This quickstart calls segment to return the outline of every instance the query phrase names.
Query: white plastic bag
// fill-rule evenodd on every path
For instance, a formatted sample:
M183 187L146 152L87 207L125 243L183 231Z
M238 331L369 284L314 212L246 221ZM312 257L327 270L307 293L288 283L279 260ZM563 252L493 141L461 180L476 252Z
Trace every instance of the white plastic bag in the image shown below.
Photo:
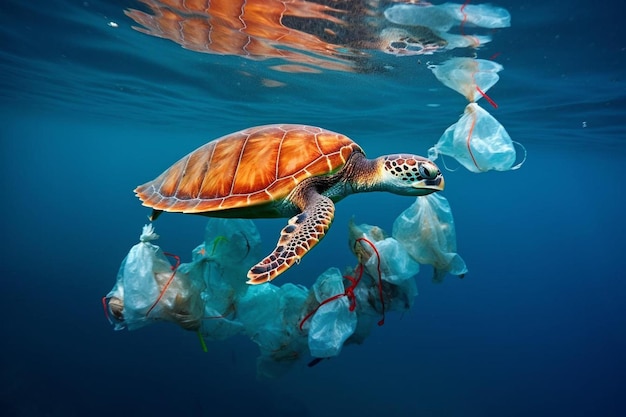
M356 225L352 220L349 225L349 237L350 247L360 263L364 266L365 271L371 280L364 281L362 287L367 288L369 292L368 301L364 306L359 306L362 312L365 308L369 314L379 314L388 311L407 311L412 305L417 292L417 286L414 278L419 272L419 264L413 259L402 245L394 238L386 236L385 232L378 227L365 224ZM381 291L384 310L380 299Z
M426 26L432 29L444 32L448 31L452 26L461 24L465 25L469 24L480 27L491 29L509 27L511 18L510 14L506 9L486 4L475 5L469 4L445 3L440 5L422 4L400 4L389 7L384 12L386 19L391 22L396 24L416 26Z
M113 316L116 330L126 328L133 330L159 320L171 321L188 330L197 330L200 326L204 305L201 298L203 284L200 276L190 276L184 271L173 268L162 250L150 242L159 239L151 224L144 226L139 243L131 248L121 265L114 288L105 298L109 300L108 307Z
M510 14L506 9L488 4L465 4L445 3L438 6L447 12L455 20L464 24L469 24L484 28L492 29L510 27L511 23L511 18Z
M442 64L428 66L440 82L463 95L470 102L475 102L482 97L499 79L498 72L504 68L501 65L493 61L480 59L464 58L451 58Z
M350 308L350 302L347 296L342 296L345 292L342 275L337 268L330 268L318 278L312 289L317 300L321 304L310 319L310 324L308 328L308 344L311 355L315 357L324 358L338 355L344 343L355 331L357 322L357 316ZM327 302L334 296L338 297Z
M394 221L393 228L393 237L404 246L413 259L422 264L429 264L433 266L435 271L433 279L439 283L447 273L462 276L468 272L465 262L456 252L456 235L452 213L448 201L437 192L429 195L417 197L415 202Z
M308 294L307 289L288 283L278 287L270 283L250 287L245 295L240 298L237 305L238 317L244 325L246 334L258 345L261 353L257 360L257 375L272 378L277 377L288 371L291 367L307 350L307 337L305 333L301 332L298 326L302 313L302 309Z
M387 20L392 23L408 26L425 26L437 31L444 32L448 31L451 27L458 23L454 16L450 14L448 10L440 6L432 5L397 4L388 8L384 11L384 15Z
M518 164L514 165L517 156L513 142L503 126L487 112L475 103L471 103L466 106L465 111L459 121L448 128L443 134L435 146L429 149L428 155L431 160L436 160L440 154L451 156L467 169L476 173L484 172L492 170L503 171L518 169L524 162L525 158Z
M458 48L477 48L490 42L491 42L492 38L488 35L475 35L469 36L465 35L460 35L449 33L441 33L440 36L446 43L443 49L448 50L452 50Z

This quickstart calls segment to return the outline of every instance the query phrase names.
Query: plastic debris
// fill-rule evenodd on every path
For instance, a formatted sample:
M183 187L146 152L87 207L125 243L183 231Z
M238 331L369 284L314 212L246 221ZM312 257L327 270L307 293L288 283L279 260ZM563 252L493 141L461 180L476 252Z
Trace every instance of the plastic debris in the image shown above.
M331 268L322 274L317 280L312 289L316 299L320 303L332 298L334 302L327 302L319 306L312 317L308 329L308 345L312 356L324 358L338 355L344 343L354 332L356 328L357 318L350 305L351 303L348 297L342 297L346 291L343 282L343 276L337 268Z
M435 145L429 149L429 158L435 160L442 154L455 158L462 166L471 171L477 173L493 170L502 171L518 169L525 162L525 148L523 161L515 165L517 156L514 144L504 127L492 116L474 102L483 97L496 109L497 105L486 93L499 79L498 72L502 70L502 66L495 62L486 60L467 58L452 58L440 65L433 65L429 67L438 79L445 85L463 95L470 103L457 123L450 126L443 134Z
M417 287L414 278L419 272L419 264L413 260L404 246L394 238L388 236L378 227L364 224L358 226L351 222L349 226L349 237L352 249L360 263L364 264L368 277L382 280L381 284L383 305L390 311L407 311L412 307L414 299L417 294ZM370 299L375 300L376 296L370 295Z
M401 30L407 33L411 33L428 31L432 32L431 38L435 37L439 38L438 48L421 49L415 46L416 42L410 42L408 51L401 47L400 52L393 48L383 51L400 55L408 55L415 54L416 49L420 53L431 53L438 49L451 50L457 48L464 48L468 47L477 48L491 41L491 37L487 35L469 35L465 34L465 28L469 26L492 29L510 26L510 13L505 9L485 4L481 5L446 3L439 5L434 5L426 3L419 4L397 4L385 9L384 15L388 22L402 26L402 28L386 28L385 31ZM452 28L457 26L460 28L460 35L454 34L449 32ZM410 39L410 35L403 38ZM390 45L397 45L397 42Z
M384 16L389 22L401 25L410 26L425 26L437 31L445 32L460 22L445 7L433 5L399 4L387 8L384 12Z
M207 224L204 243L196 248L193 252L193 262L189 266L183 265L180 269L186 268L199 270L206 287L201 296L205 305L201 332L204 337L210 340L222 340L244 331L244 326L237 318L237 302L249 289L244 278L248 268L255 263L262 253L260 236L256 227L252 221L247 219L224 219L210 218Z
M467 4L445 3L440 5L422 4L400 4L392 6L386 9L384 13L387 20L395 24L417 26L426 26L439 31L445 32L456 25L467 24L471 24L475 26L492 29L509 27L511 18L510 14L506 9L486 4L477 5Z
M164 320L174 322L186 329L198 330L203 313L202 309L201 294L203 283L172 266L163 251L151 242L159 238L151 225L145 225L139 243L131 248L120 268L115 286L104 299L109 302L107 306L116 329L126 328L133 330L146 325L153 321Z
M463 4L445 3L439 6L446 10L449 15L461 24L470 24L478 27L492 29L511 27L511 15L506 9L488 4L480 4L476 5L467 3Z
M125 328L133 330L151 323L165 320L176 323L185 329L197 332L203 351L209 350L204 340L219 340L243 333L259 346L260 354L257 360L257 374L261 377L274 378L282 375L303 357L314 357L309 366L319 363L321 359L339 355L345 345L363 343L377 323L382 326L387 312L409 310L418 292L414 277L419 271L419 265L404 242L389 236L377 226L349 224L349 243L358 263L344 274L332 267L320 275L310 289L288 283L279 287L270 283L254 286L245 284L247 270L259 257L260 239L254 223L249 220L211 218L208 222L204 242L192 251L192 262L180 264L177 256L171 255L177 262L172 266L165 253L152 242L158 237L151 225L145 226L140 243L132 247L122 264L115 286L105 298L105 308L117 330Z
M415 202L396 219L393 225L393 235L403 246L407 250L411 257L421 264L428 264L434 267L433 281L441 282L447 273L463 277L467 272L466 264L457 252L456 235L453 217L449 203L442 195L432 195L417 198Z
M258 345L261 353L257 360L257 375L269 378L274 378L280 376L289 370L297 360L307 353L307 336L299 330L298 325L301 315L301 311L308 295L307 289L288 283L280 287L268 283L263 285L251 286L237 303L238 318L244 325L246 334ZM245 281L245 274L241 277Z
M492 61L482 59L462 58L452 58L439 65L432 65L429 67L440 82L461 94L470 102L477 102L499 79L498 72L503 69L502 65Z
M463 115L458 122L449 127L443 134L437 143L428 152L429 158L435 160L441 154L453 157L467 169L476 173L492 170L502 171L519 169L524 161L514 165L517 157L513 142L504 127L490 114L475 103L470 103L466 107Z
M439 35L446 43L444 50L451 50L459 48L477 48L492 41L492 38L487 35L474 35L470 36L464 35L460 35L448 33L443 33Z

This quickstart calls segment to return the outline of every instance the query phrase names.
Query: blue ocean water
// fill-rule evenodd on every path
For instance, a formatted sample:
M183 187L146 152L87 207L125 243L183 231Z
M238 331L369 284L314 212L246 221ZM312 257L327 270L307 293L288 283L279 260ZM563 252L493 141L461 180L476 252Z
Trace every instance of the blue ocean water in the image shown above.
M253 60L231 55L202 54L132 29L124 9L147 9L136 1L49 1L42 5L6 0L0 6L1 183L4 199L0 209L4 254L0 306L3 340L0 349L0 415L13 416L273 415L293 416L618 416L625 415L626 335L625 281L622 263L625 252L624 188L626 85L626 48L615 3L497 1L512 13L512 27L493 32L493 41L476 51L479 58L493 57L504 66L499 82L488 92L499 108L480 102L529 153L521 170L475 174L462 169L446 172L446 196L454 212L459 251L470 269L464 280L449 276L442 284L432 284L428 266L417 277L419 294L410 313L389 315L384 326L376 328L362 346L346 346L339 356L308 369L304 360L283 378L271 380L256 378L257 346L242 336L210 344L204 354L195 335L163 322L132 332L114 332L104 316L100 299L112 288L121 261L138 238L148 213L131 191L201 144L227 133L264 123L307 123L339 131L358 141L370 156L400 151L425 154L446 128L457 120L467 101L436 81L426 63L444 59L438 54L400 57L371 51L376 66L367 71L304 73L280 72L270 67L286 63L278 59ZM381 193L354 195L339 204L334 224L324 242L277 281L310 285L326 268L355 262L346 243L349 219L387 229L413 199ZM205 218L166 213L156 223L160 246L185 258L204 237ZM258 220L257 224L268 252L285 220ZM446 56L473 54L459 49Z

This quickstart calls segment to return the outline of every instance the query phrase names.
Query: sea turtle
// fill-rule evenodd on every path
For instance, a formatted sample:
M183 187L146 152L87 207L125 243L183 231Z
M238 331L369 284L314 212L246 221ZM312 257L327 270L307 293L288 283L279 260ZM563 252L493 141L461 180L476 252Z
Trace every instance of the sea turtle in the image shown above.
M335 203L353 192L386 191L402 195L419 196L442 190L444 182L441 172L433 162L417 155L405 154L386 155L372 160L367 159L361 147L346 136L317 127L298 125L279 124L254 127L224 136L200 147L177 162L155 179L136 188L135 192L144 205L153 209L151 221L164 211L199 214L212 217L235 218L266 218L289 217L288 225L282 229L277 245L273 252L250 269L247 275L249 284L258 284L271 281L300 259L323 238L333 219Z

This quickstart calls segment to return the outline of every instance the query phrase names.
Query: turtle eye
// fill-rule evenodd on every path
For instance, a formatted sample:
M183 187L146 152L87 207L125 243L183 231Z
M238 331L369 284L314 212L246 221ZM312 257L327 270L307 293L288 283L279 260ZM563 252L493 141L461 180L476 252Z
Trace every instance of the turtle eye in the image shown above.
M436 178L439 174L439 169L438 171L437 167L432 164L428 163L423 163L419 165L419 171L421 176L425 179L431 180Z

